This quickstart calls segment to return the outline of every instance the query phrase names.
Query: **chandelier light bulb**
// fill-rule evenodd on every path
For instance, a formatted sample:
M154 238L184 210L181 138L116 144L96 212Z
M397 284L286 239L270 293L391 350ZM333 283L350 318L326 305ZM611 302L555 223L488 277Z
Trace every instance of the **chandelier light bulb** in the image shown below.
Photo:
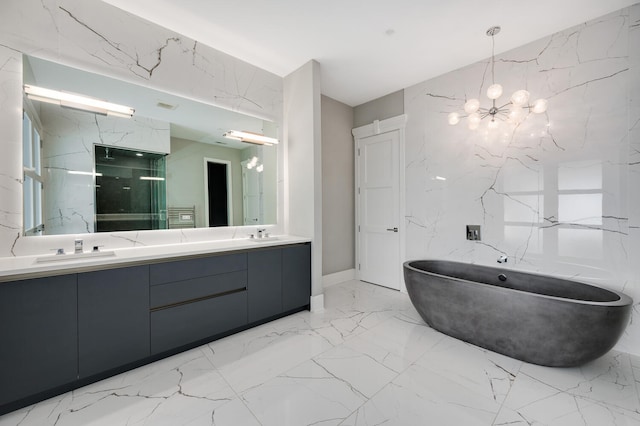
M467 114L471 114L476 112L479 110L480 104L479 100L474 98L475 99L469 99L464 105L464 109Z
M517 123L521 121L524 117L524 111L522 107L518 105L512 105L510 108L509 115L508 113L508 118L510 122Z
M532 112L537 114L544 113L547 109L547 104L548 104L547 100L543 99L539 99L534 102Z
M520 106L527 104L529 100L530 94L528 91L524 90L519 90L515 92L514 92L511 97L511 101L513 105Z
M503 92L503 89L501 85L496 83L497 84L493 84L488 88L486 93L488 98L493 100L497 99L501 97Z
M487 118L487 125L482 130L486 137L496 129L500 129L501 134L508 127L516 128L529 117L532 112L538 114L546 112L548 103L547 99L538 99L531 104L530 98L531 94L525 89L518 90L512 93L508 101L496 102L504 93L503 87L495 82L495 46L494 36L500 32L500 26L493 26L486 31L486 35L491 37L492 45L490 67L490 78L483 78L483 84L491 82L486 91L486 95L491 101L489 105L481 106L481 100L474 98L466 100L463 106L465 113L453 112L447 115L449 125L457 125L464 117L468 119L466 123L470 130L477 130L483 120ZM506 121L514 126L503 125L499 121Z

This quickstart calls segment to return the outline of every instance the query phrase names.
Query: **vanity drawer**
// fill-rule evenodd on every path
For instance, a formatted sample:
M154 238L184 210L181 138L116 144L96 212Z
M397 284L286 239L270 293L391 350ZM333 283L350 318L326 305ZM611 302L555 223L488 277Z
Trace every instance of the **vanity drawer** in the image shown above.
M224 255L168 262L150 265L150 285L152 286L179 281L191 280L192 279L239 271L247 269L247 257L245 253L237 253L239 254Z
M171 350L229 331L247 324L247 292L243 290L236 293L151 312L151 354L157 354Z
M247 283L247 270L197 278L181 281L152 286L150 289L150 306L151 310L176 304L185 303L203 298L208 298L218 296L236 290L242 290L246 289Z

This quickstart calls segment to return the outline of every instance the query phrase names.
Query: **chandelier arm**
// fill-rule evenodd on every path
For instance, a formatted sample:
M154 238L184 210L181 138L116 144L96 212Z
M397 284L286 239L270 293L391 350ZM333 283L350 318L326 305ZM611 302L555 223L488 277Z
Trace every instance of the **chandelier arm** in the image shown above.
M529 93L525 90L520 90L514 93L516 102L526 99L527 104L523 105L517 104L510 100L503 104L498 106L496 100L503 95L503 89L501 85L495 83L495 35L500 32L500 26L493 26L486 31L486 35L491 37L491 80L492 84L487 91L487 97L492 100L489 108L482 108L478 99L468 99L464 106L466 114L462 115L456 112L449 113L449 124L454 125L458 123L460 118L468 118L473 117L473 122L470 122L469 128L473 130L477 129L479 121L484 119L490 116L489 128L495 129L497 125L495 123L496 118L500 120L518 124L523 119L520 110L527 108L527 113L542 113L546 111L548 102L544 99L536 100L534 104L528 103L529 97Z

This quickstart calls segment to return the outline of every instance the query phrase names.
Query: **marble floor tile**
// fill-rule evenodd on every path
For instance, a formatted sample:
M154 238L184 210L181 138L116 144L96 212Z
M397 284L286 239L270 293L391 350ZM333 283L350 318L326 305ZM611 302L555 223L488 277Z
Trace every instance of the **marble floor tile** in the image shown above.
M314 358L314 361L328 372L337 378L344 381L366 397L370 398L398 375L397 372L387 367L382 363L370 356L365 352L361 352L351 347L342 345L325 352Z
M489 395L495 402L502 403L511 390L512 385L523 362L508 357L450 337L445 335L437 344L429 349L415 364L431 370L452 380L467 388L484 395Z
M263 426L337 425L368 399L366 396L350 383L332 373L318 362L314 360L310 360L265 383L246 392L242 396L243 401L256 416Z
M640 426L640 414L607 404L593 402L577 397L572 399L565 394L559 394L550 400L534 406L529 410L512 410L506 407L502 408L493 425L498 426L528 426L535 425L564 426L606 426L610 425L621 426ZM565 411L557 407L563 405L565 406Z
M392 351L360 337L357 336L345 342L342 346L356 351L365 354L372 359L397 373L401 373L402 372L412 365L412 362L392 352Z
M276 332L263 337L258 350L243 352L234 360L224 354L226 361L222 363L217 363L218 346L217 341L209 345L213 350L212 358L220 373L236 392L240 393L259 385L276 376L327 350L332 347L326 340L318 336L304 334Z
M361 339L379 346L400 357L410 362L414 362L446 336L428 327L424 322L415 320L400 314L390 318L386 321L370 330L359 335Z
M596 402L600 402L612 405L628 410L640 412L640 403L631 364L630 355L614 351L610 352L601 357L580 367L572 368L551 368L528 364L522 364L521 373L568 394L583 397Z
M491 425L501 406L490 394L480 394L450 379L423 367L414 365L404 372L367 402L341 424L343 426L402 425L408 426L419 425Z
M407 295L359 281L350 281L326 288L324 313L301 312L219 340L47 400L0 417L0 426L137 425L329 426L416 425L536 425L573 426L640 425L640 357L614 351L580 368L548 368L521 362L451 338L428 327L412 307Z

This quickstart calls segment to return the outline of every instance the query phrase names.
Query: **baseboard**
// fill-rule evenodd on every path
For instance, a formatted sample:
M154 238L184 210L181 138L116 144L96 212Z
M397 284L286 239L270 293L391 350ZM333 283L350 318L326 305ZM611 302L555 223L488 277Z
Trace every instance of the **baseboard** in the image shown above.
M327 287L343 282L353 280L356 278L356 269L350 269L348 270L342 271L326 275L325 274L322 278L323 287Z
M324 311L324 294L318 294L320 295L311 296L310 299L310 311L315 313L316 312L320 312Z

